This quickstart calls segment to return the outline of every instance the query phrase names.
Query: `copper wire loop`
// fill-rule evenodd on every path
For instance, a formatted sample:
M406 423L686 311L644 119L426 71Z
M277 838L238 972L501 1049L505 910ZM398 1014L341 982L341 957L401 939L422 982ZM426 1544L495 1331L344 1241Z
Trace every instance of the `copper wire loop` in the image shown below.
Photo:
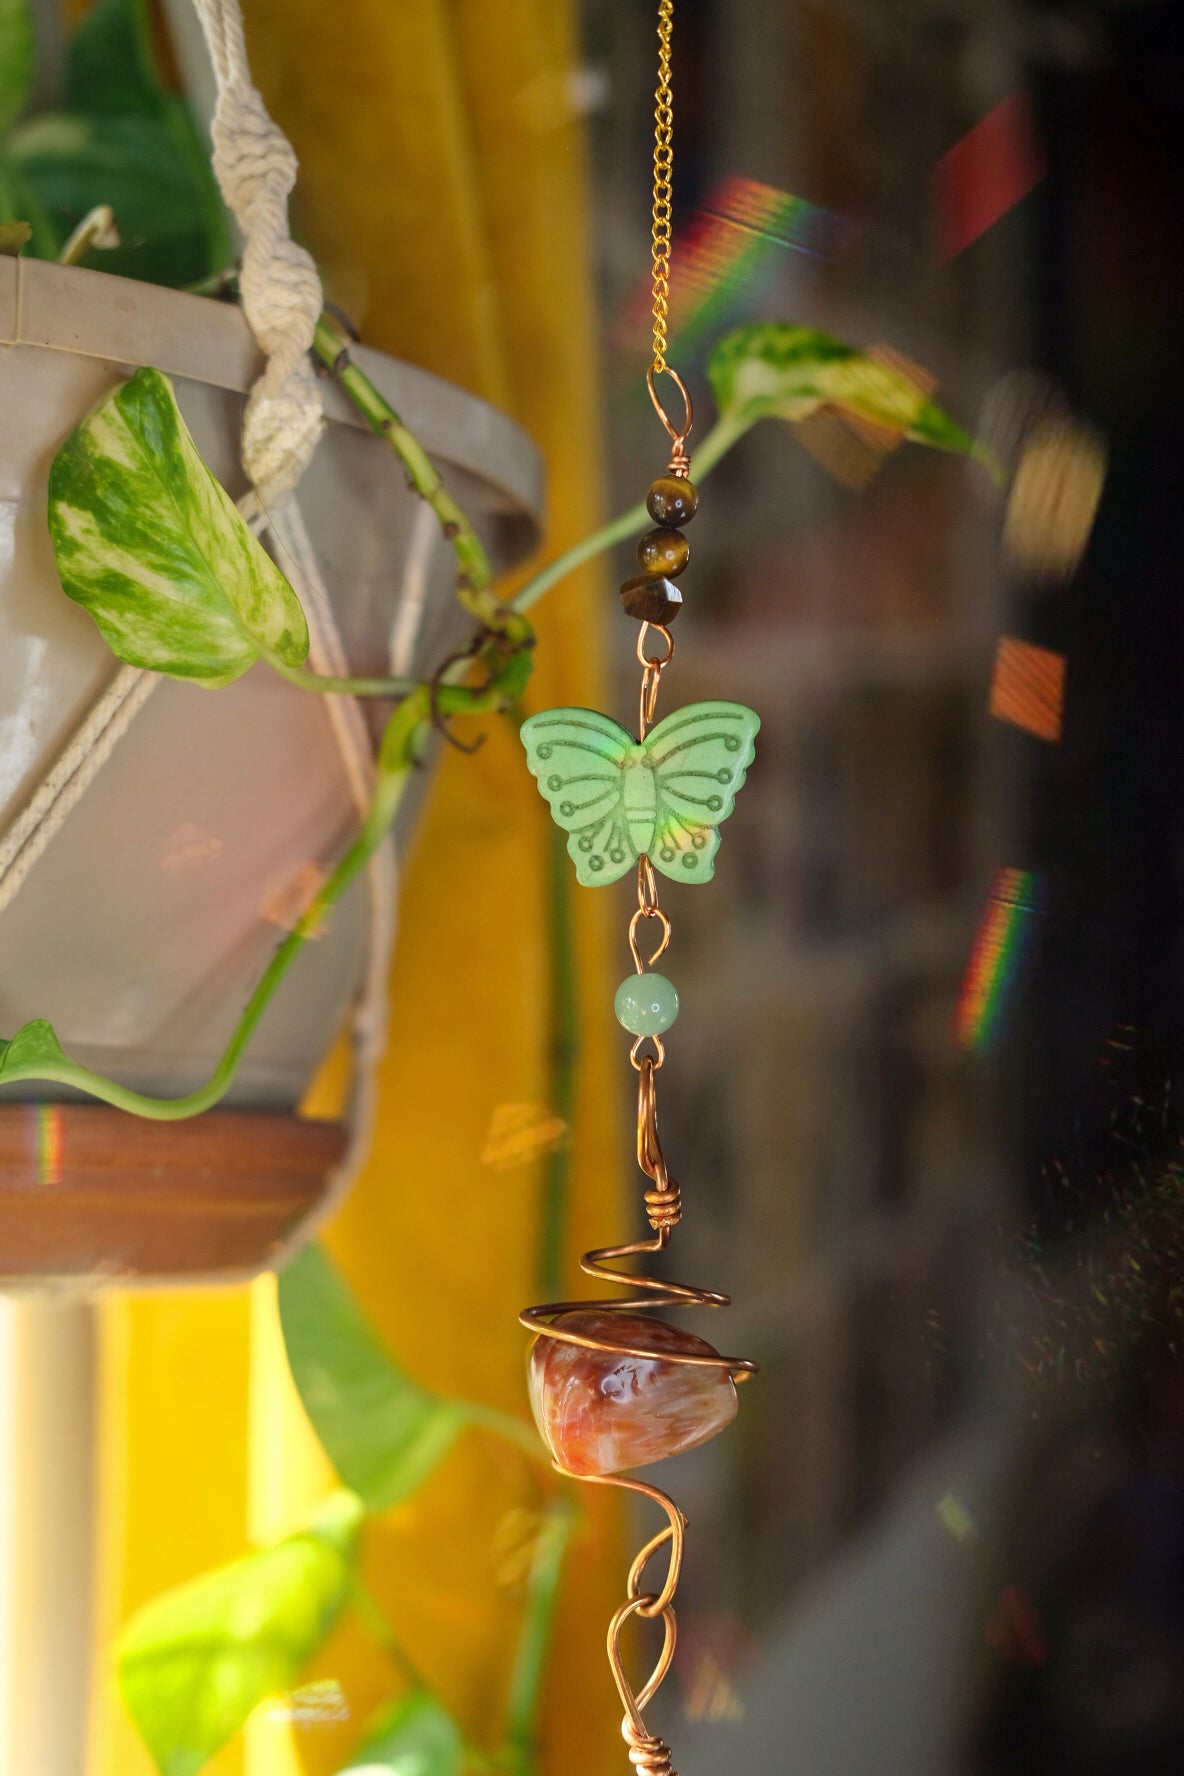
M660 684L661 665L647 666L643 674L640 688L638 725L639 739L644 740L653 720Z
M648 914L655 912L658 908L656 872L648 855L644 855L639 859L637 889L639 910Z
M669 919L661 909L656 906L652 908L639 908L632 916L629 927L629 946L637 974L643 973L646 967L652 968L663 955L668 947L671 935L671 927ZM643 963L637 933L638 927L643 920L657 920L663 929L656 946L647 961Z
M657 624L643 623L639 632L636 651L639 662L643 668L639 701L639 739L644 740L655 715L662 674L674 654L674 641L667 628ZM663 654L650 657L645 650L651 631L664 638L666 646Z
M658 1599L644 1596L627 1598L618 1608L610 1623L607 1638L610 1661L626 1713L623 1731L632 1744L650 1739L640 1713L660 1686L670 1668L673 1659L677 1636L677 1627L673 1609L668 1605L657 1613L653 1608ZM624 1670L619 1648L621 1630L629 1619L638 1614L653 1616L660 1613L663 1624L663 1645L653 1669L641 1688L634 1691Z
M693 405L688 389L679 374L664 361L661 365L651 364L646 374L647 388L652 405L672 444L671 457L667 472L682 479L689 474L690 458L685 444L693 427ZM663 373L670 377L678 389L683 405L684 415L682 425L675 425L656 387L656 376Z
M630 1049L630 1062L638 1071L648 1061L657 1069L665 1063L665 1047L659 1035L636 1037ZM646 1044L649 1044L653 1052L648 1055L643 1055L642 1050Z
M660 624L646 622L641 624L636 645L636 656L645 671L656 671L659 675L672 659L675 649L674 639L668 627ZM662 636L665 646L665 652L660 655L649 655L646 651L646 645L651 633Z
M679 1188L671 1180L658 1137L655 1071L655 1062L649 1057L644 1057L638 1066L637 1161L640 1169L654 1184L659 1193L668 1194Z

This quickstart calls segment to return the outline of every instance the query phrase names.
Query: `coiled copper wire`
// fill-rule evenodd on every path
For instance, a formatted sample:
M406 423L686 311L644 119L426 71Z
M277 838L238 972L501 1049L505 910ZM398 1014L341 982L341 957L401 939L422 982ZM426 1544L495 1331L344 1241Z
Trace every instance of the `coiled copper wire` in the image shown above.
M637 1159L651 1185L643 1197L653 1238L587 1251L580 1260L580 1269L595 1280L631 1287L627 1297L558 1302L525 1309L519 1320L535 1334L596 1351L727 1370L737 1385L756 1372L756 1365L747 1359L704 1353L683 1352L589 1334L554 1322L575 1309L634 1314L669 1307L725 1307L729 1297L679 1282L623 1273L616 1267L622 1260L664 1252L681 1217L681 1190L667 1168L658 1135L655 1075L661 1059L647 1054L635 1061L638 1072ZM682 1568L686 1519L667 1493L645 1482L617 1474L572 1476L587 1482L617 1486L647 1498L662 1509L668 1521L641 1549L629 1569L626 1599L613 1616L608 1632L609 1661L625 1711L622 1729L637 1776L675 1776L668 1745L647 1732L641 1712L665 1678L674 1654L676 1627L673 1603ZM625 1669L620 1644L623 1627L633 1616L664 1621L663 1645L649 1678L635 1690ZM647 1588L645 1575L651 1561L665 1548L669 1552L661 1585ZM570 1472L555 1462L558 1473Z

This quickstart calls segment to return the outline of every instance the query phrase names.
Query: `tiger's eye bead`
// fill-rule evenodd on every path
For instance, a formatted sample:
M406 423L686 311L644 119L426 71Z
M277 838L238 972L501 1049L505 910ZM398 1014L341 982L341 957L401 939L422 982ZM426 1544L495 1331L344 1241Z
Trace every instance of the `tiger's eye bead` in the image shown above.
M727 1368L664 1360L661 1354L639 1357L616 1350L599 1352L543 1335L531 1347L528 1370L531 1405L541 1435L556 1462L575 1475L610 1474L642 1466L697 1446L723 1430L736 1416L738 1402L733 1378ZM657 1353L715 1355L713 1347L696 1335L639 1314L577 1309L558 1316L554 1324L610 1344L624 1344Z
M641 575L626 581L619 590L624 613L640 622L667 625L677 616L683 605L682 593L672 580L660 575Z
M646 496L646 506L650 515L658 525L680 527L690 522L698 510L698 493L693 484L684 477L666 476L654 480Z
M689 542L679 530L659 527L646 532L637 543L637 559L643 570L673 577L682 572L688 563L690 555Z

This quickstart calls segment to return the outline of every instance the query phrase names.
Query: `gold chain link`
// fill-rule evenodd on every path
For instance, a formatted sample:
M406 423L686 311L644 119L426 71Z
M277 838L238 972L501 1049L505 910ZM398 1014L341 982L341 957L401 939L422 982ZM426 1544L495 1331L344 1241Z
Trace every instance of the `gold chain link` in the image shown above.
M653 336L652 370L659 374L666 370L667 331L672 230L673 112L671 64L671 46L674 0L659 0L657 33L659 42L658 81L655 93L655 134L652 224Z

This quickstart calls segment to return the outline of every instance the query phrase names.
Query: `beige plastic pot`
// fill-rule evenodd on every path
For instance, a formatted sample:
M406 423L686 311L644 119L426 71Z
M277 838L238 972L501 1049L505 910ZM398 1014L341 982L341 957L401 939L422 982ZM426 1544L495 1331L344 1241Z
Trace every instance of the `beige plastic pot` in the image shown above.
M336 856L356 823L355 803L324 698L291 687L262 665L221 691L162 681L0 917L0 1035L35 1017L50 1018L70 1055L136 1089L173 1096L207 1079L253 985L317 869ZM340 1131L291 1121L302 1095L357 992L365 957L365 883L352 888L281 987L254 1037L224 1111L165 1133L94 1105L38 1114L10 1104L0 1106L0 1276L178 1273L258 1264L315 1200L341 1143ZM237 453L242 402L262 363L241 313L229 305L50 263L0 258L0 832L19 814L117 668L90 618L61 592L45 525L47 473L58 446L93 404L139 364L169 373L202 455L233 495L245 488ZM453 595L454 559L432 515L408 489L400 466L332 384L326 384L327 428L297 498L353 673L425 676L469 631ZM361 348L354 357L424 443L502 569L533 546L541 498L541 462L531 441L498 411L426 373ZM99 1198L124 1196L141 1147L150 1212L121 1244L104 1221ZM189 1196L166 1240L148 1238L146 1222L169 1223L167 1173L189 1173ZM223 1213L213 1201L237 1150L245 1171ZM17 1235L18 1208L32 1199L45 1226ZM395 840L405 840L413 806L402 812Z

